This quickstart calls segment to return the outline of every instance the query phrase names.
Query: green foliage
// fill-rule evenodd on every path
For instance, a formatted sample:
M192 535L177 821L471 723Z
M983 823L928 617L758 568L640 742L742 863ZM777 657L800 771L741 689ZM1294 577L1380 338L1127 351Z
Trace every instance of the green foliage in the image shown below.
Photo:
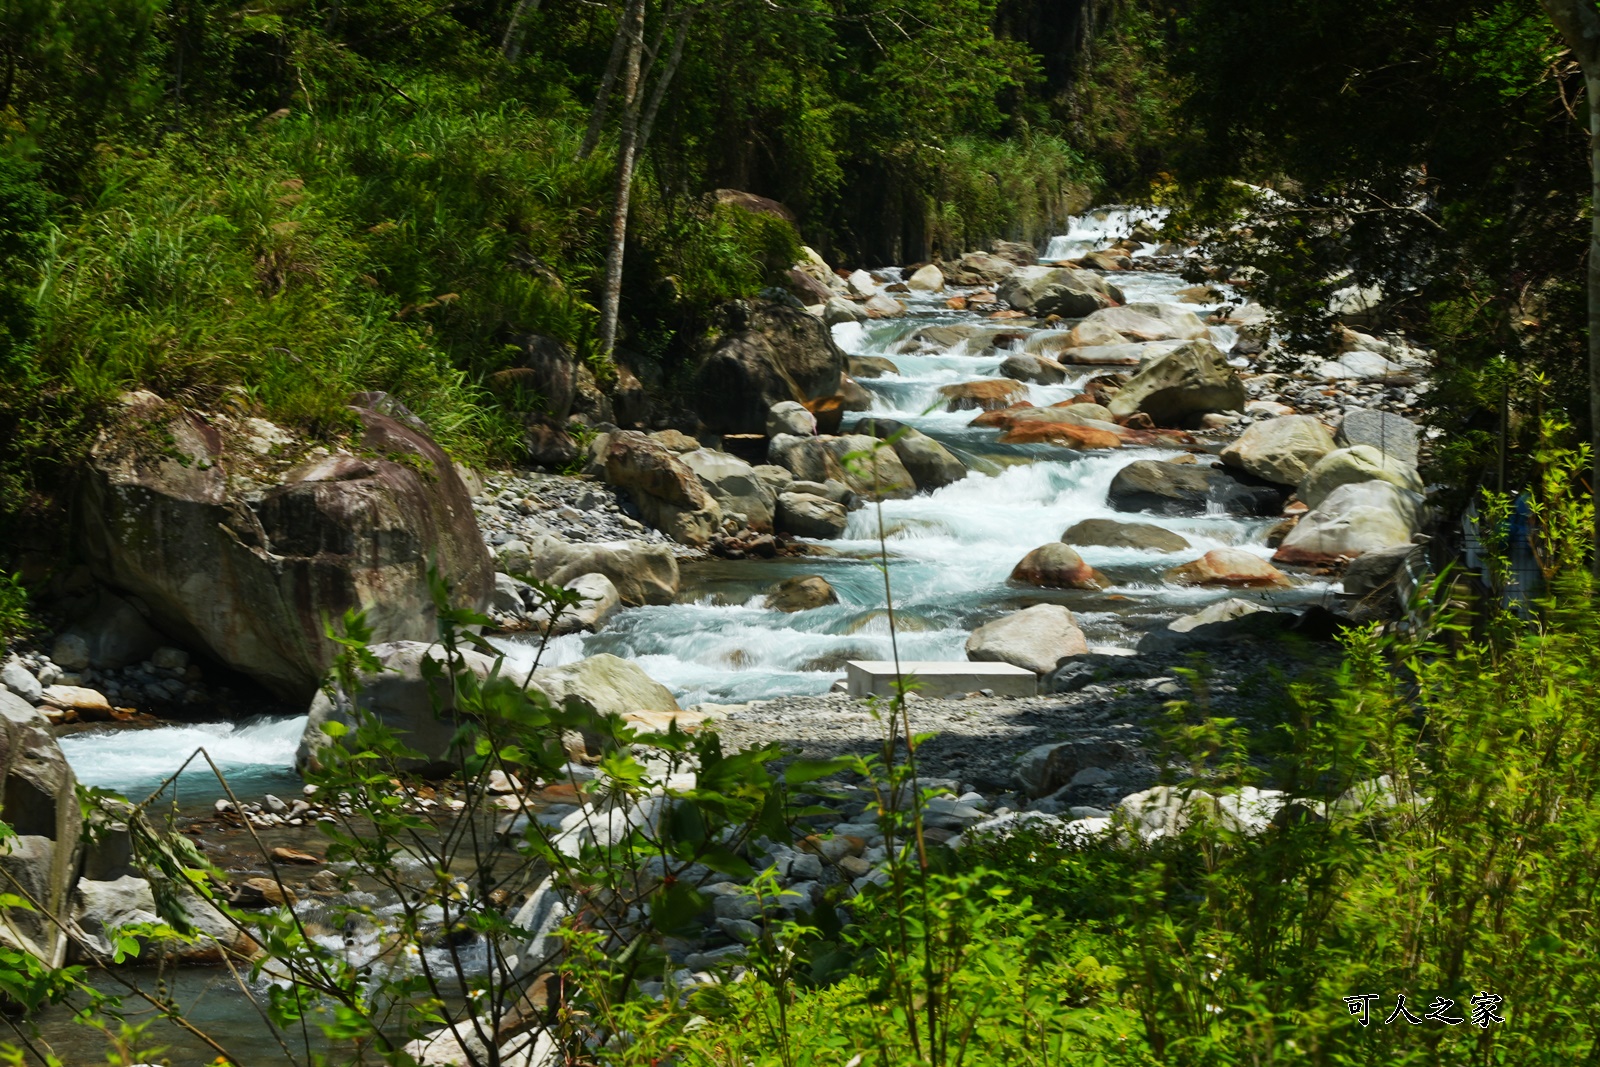
M6 574L0 571L0 653L4 652L11 641L27 632L32 624L28 611L29 595L21 580L20 574Z
M1330 297L1343 286L1380 286L1385 296L1385 325L1403 327L1438 353L1429 403L1446 432L1437 480L1468 486L1496 464L1501 402L1509 400L1509 462L1513 478L1526 478L1541 414L1559 408L1583 428L1588 421L1583 274L1591 196L1586 120L1575 108L1583 80L1538 4L1500 1L1357 3L1340 0L1196 0L1181 19L1173 65L1186 90L1180 121L1201 133L1182 157L1184 227L1212 234L1221 273L1250 279L1252 297L1281 310L1295 352L1319 355L1327 349ZM1272 189L1263 196L1235 183L1241 178ZM1261 61L1268 41L1274 61Z

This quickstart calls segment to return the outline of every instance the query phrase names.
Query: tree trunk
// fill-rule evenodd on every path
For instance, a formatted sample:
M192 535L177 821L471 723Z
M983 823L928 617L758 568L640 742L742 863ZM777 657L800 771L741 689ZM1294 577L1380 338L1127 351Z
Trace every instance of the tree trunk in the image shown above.
M1589 107L1591 186L1591 230L1587 269L1588 336L1591 439L1594 464L1590 477L1595 508L1595 529L1591 563L1594 575L1600 579L1600 63L1592 61L1584 64L1586 94Z
M502 56L509 62L514 62L519 58L522 41L521 23L526 14L537 13L541 0L518 0L508 23L501 45Z
M624 15L622 31L627 37L622 87L622 120L617 154L615 194L603 297L601 307L601 352L608 357L612 354L617 336L624 255L630 196L636 155L640 97L639 79L643 44L646 0L630 0Z
M623 56L627 49L628 38L625 27L626 15L614 38L611 52L591 112L588 125L578 153L577 159L586 159L597 145L602 131L610 97Z
M659 109L672 79L681 62L685 42L695 13L691 7L679 16L680 21L668 59L654 87L640 123L638 138L638 148L641 153L648 144Z
M1591 436L1594 466L1591 472L1591 490L1596 505L1592 567L1596 577L1600 579L1600 12L1594 5L1594 0L1540 0L1542 6L1578 62L1584 74L1586 101L1589 111L1591 186L1591 230L1587 269L1588 335Z

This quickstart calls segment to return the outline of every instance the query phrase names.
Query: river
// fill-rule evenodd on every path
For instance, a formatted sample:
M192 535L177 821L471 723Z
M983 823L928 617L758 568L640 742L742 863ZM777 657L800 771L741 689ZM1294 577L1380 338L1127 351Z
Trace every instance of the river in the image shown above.
M904 421L943 443L970 467L968 478L934 492L881 505L904 659L964 660L964 642L974 627L1010 608L1051 599L1072 608L1091 645L1132 647L1145 630L1235 591L1175 586L1161 580L1162 572L1223 544L1270 556L1264 537L1273 520L1214 515L1174 518L1116 513L1105 500L1117 470L1138 459L1170 458L1177 451L1147 447L1083 453L1048 445L1001 445L998 430L971 427L976 411L945 412L938 389L945 385L996 377L1006 352L967 344L934 347L911 336L932 325L993 324L978 314L946 308L947 292L899 294L910 306L907 317L834 326L835 339L849 355L888 357L899 373L860 381L873 395L873 410L846 419L876 416ZM772 561L697 561L685 565L679 603L620 611L598 633L558 638L543 652L542 663L554 665L606 651L635 660L683 703L738 703L782 695L823 693L841 676L846 659L887 659L889 638L878 554L879 512L871 506L853 512L843 539L818 543L818 555ZM85 732L61 739L80 780L142 796L196 749L203 745L244 795L297 788L290 766L305 718L296 716L255 721ZM1114 582L1104 592L1016 589L1005 581L1013 566L1032 548L1059 539L1066 526L1094 517L1138 519L1181 533L1192 545L1178 554L1086 547L1080 555ZM1137 215L1124 208L1075 218L1068 233L1050 240L1045 259L1069 259L1128 233ZM794 615L765 609L761 596L773 582L794 574L822 574L836 589L840 603ZM1110 275L1131 302L1177 302L1187 283L1176 272L1133 270ZM1338 585L1295 577L1292 588L1243 594L1276 604L1305 604L1329 598ZM1078 366L1061 385L1028 385L1028 401L1043 406L1073 397L1087 379L1114 368ZM220 795L205 775L189 774L183 783L190 801ZM528 663L533 649L521 640L500 642L513 664ZM1212 339L1226 351L1235 340L1232 327L1213 326ZM1181 305L1203 316L1215 307Z

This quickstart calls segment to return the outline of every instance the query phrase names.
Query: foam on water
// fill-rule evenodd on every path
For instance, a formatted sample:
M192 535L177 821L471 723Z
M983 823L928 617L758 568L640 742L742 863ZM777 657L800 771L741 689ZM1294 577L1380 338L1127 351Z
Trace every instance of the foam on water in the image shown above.
M1116 241L1128 238L1139 221L1148 221L1157 228L1164 223L1169 211L1163 207L1138 207L1116 206L1098 209L1069 219L1068 233L1052 237L1042 257L1045 261L1071 259L1106 247ZM1135 257L1153 255L1154 246L1148 246L1133 253Z
M299 787L293 768L294 755L306 725L306 715L289 717L252 719L247 721L172 725L146 729L112 728L62 735L59 744L81 783L116 790L137 800L179 769L201 747L226 775L236 791L258 796L263 789ZM185 798L223 796L204 758L194 759L182 777Z

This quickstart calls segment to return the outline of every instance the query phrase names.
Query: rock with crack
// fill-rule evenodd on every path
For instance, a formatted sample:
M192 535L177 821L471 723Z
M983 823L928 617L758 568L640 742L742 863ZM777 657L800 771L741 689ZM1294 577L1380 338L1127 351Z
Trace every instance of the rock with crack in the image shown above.
M687 464L663 444L638 431L620 431L611 435L605 458L606 477L609 483L627 490L648 523L681 543L701 548L722 530L722 509Z
M74 527L77 541L98 580L139 598L159 630L292 700L308 700L340 649L324 632L324 619L362 610L378 641L429 637L436 630L429 572L434 566L450 587L452 606L482 611L489 606L493 571L475 520L470 497L448 456L428 436L420 421L384 394L363 394L352 410L360 431L349 452L310 452L287 469L263 468L221 417L178 408L147 392L126 395L120 415L94 445L78 490Z

